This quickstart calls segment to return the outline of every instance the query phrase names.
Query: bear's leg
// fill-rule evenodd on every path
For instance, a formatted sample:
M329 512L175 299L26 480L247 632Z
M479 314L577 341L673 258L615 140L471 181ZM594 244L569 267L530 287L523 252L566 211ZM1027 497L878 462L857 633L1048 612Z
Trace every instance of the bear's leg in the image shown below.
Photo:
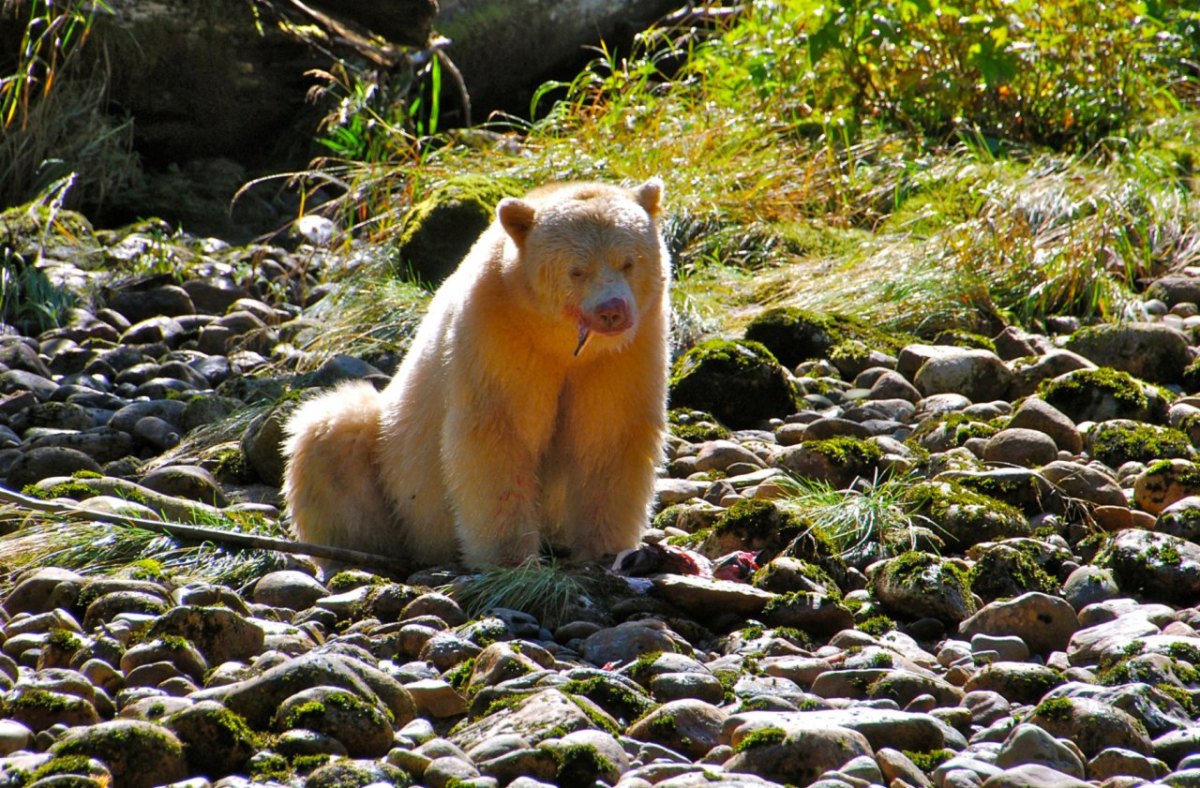
M654 493L655 467L658 461L658 441L645 439L613 442L612 453L580 462L573 474L575 478L568 486L562 540L574 556L586 560L594 560L637 546L648 520Z
M288 421L285 449L288 459L283 491L292 515L294 532L299 540L386 555L402 555L399 532L387 498L379 485L373 459L379 430L379 395L370 384L358 382L341 386L302 404Z
M666 391L664 342L654 342L656 325L645 327L638 343L625 352L608 356L577 372L569 388L555 449L554 472L566 476L553 486L564 491L558 497L561 515L556 512L557 540L579 557L590 560L638 546L652 507L657 466L662 462Z
M461 419L450 419L443 440L443 467L456 518L456 525L464 564L476 568L492 565L514 565L539 552L540 542L538 497L541 493L536 464L537 453L522 440L522 433L503 415L492 411L490 415L474 412Z

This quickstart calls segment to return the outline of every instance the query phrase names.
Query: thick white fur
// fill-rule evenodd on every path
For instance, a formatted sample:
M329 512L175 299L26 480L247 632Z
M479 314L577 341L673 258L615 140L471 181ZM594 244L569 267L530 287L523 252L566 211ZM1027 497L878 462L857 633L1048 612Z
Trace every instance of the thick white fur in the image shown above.
M543 540L568 549L573 556L592 559L637 545L648 517L665 434L669 309L669 260L655 224L663 185L656 178L632 190L597 184L558 184L500 203L496 219L436 294L404 360L390 385L382 393L365 383L348 383L303 404L288 423L288 463L284 491L298 538L432 564L461 560L471 567L515 563L537 553ZM609 335L595 309L618 301L628 306L629 327Z

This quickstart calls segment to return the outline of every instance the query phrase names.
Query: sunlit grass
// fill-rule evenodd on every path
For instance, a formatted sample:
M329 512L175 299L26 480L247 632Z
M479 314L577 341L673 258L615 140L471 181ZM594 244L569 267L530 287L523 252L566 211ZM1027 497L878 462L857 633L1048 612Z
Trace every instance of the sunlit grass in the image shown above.
M470 617L475 618L499 608L516 610L530 614L542 622L559 622L570 605L577 604L588 589L588 580L554 561L543 561L535 557L528 559L518 566L493 569L467 578L446 589L453 595Z
M409 205L440 183L461 173L484 173L532 185L549 180L582 178L631 183L656 174L667 180L666 237L674 255L676 332L683 346L708 333L733 333L762 306L788 304L847 312L880 324L929 336L952 327L990 334L1013 322L1033 329L1056 313L1115 320L1125 314L1141 279L1197 261L1195 177L1199 133L1188 80L1172 73L1168 56L1127 35L1125 10L1074 8L1053 18L1053 34L1101 48L1137 53L1126 72L1075 73L1076 64L1026 48L1045 45L1040 32L1017 24L1038 5L1020 1L994 20L1010 39L992 38L993 48L956 62L962 43L939 29L915 29L913 40L869 39L859 20L807 0L750 4L720 22L649 30L624 54L601 48L594 62L571 81L546 84L534 97L535 122L501 118L487 127L430 139L395 131L386 161L324 161L308 182L336 185L324 210L341 211L341 225L386 246L397 238ZM956 107L936 107L920 80L949 78L953 64L979 78L984 97L957 90L946 96ZM363 326L395 325L387 316L360 315L324 333L318 341L331 349L351 340L359 351L380 337L354 335ZM1035 112L1038 126L1013 126L986 98ZM1195 22L1182 13L1137 23L1173 36ZM869 74L845 58L881 47L893 54ZM1114 89L1144 88L1108 117L1098 108ZM885 3L866 2L858 9L887 23L898 11ZM1053 75L1074 91L1058 96L1036 87ZM962 37L980 36L983 22L958 20ZM917 14L912 25L931 25L935 16ZM1006 88L1002 67L1018 66ZM926 62L908 48L928 45ZM1190 46L1178 36L1168 46ZM984 17L996 10L981 2Z
M783 477L782 483L788 495L776 502L782 507L797 514L806 522L826 535L844 556L872 549L883 555L896 555L913 549L929 549L930 534L936 534L939 529L932 521L917 512L920 505L906 494L909 487L922 477L902 473L878 474L870 480L859 479L849 488L839 489L822 480L797 477Z
M255 577L286 566L287 556L272 551L231 547L224 548L211 542L183 542L138 527L95 521L69 520L54 516L26 513L11 507L0 507L0 521L20 524L17 530L0 538L0 563L11 580L27 569L51 566L72 570L88 576L144 574L184 581L203 580L237 587ZM222 516L203 518L193 524L272 536L281 536L280 526L252 516L236 519Z

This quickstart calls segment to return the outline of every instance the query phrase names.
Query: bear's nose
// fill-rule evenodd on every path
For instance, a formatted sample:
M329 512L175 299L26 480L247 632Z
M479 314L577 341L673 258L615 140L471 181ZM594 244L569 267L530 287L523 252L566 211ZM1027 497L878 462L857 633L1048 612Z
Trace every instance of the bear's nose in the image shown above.
M613 331L618 329L627 322L628 316L627 306L624 300L615 297L606 301L597 306L595 313L601 331Z

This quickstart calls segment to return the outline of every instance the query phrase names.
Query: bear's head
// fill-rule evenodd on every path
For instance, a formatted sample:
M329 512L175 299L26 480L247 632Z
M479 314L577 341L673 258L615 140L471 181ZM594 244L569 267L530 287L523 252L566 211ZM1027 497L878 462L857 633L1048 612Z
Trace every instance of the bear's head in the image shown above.
M521 199L507 198L497 206L498 220L511 241L515 252L511 259L532 302L541 312L569 325L576 341L574 355L619 350L631 341L651 311L661 312L669 277L669 258L655 222L661 207L663 183L655 177L632 189L592 183L555 184L537 189Z

